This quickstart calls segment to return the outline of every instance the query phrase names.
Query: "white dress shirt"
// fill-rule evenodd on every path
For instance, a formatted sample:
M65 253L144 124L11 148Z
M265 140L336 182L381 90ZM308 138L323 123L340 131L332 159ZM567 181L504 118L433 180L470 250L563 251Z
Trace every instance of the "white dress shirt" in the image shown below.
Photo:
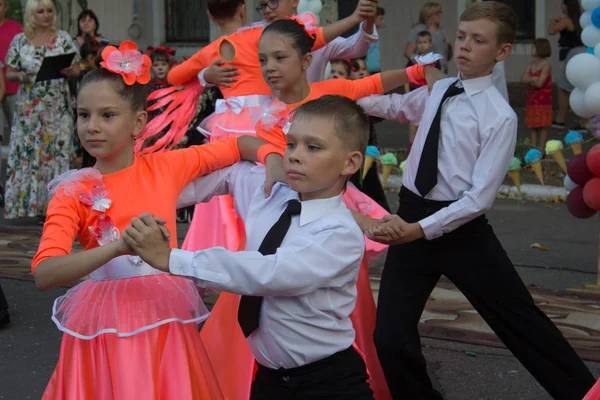
M441 119L441 130L438 154L438 171L437 184L425 198L441 201L457 201L419 222L427 239L434 239L457 228L481 215L492 206L498 190L504 179L509 164L513 156L517 137L517 116L493 83L492 74L481 78L459 81L458 85L464 87L465 93L449 98L444 104ZM441 99L449 86L455 82L458 78L448 78L436 82L426 103L421 122L404 170L403 185L415 194L420 194L414 184L424 144Z
M426 103L429 96L428 87L424 86L405 94L373 95L358 99L357 104L361 106L368 115L402 123L406 123L410 122L418 126L422 118Z
M500 61L495 64L492 73L492 77L494 84L501 94L506 101L509 102L508 90L505 72L505 66L504 68L505 63L504 61Z
M377 42L378 38L377 28L373 25L373 34L369 34L364 31L364 23L360 23L358 32L347 38L341 37L336 38L320 49L313 52L312 62L307 71L307 76L309 83L324 81L325 73L328 63L334 59L342 59L362 57L366 55L371 43Z
M364 238L351 213L341 200L341 195L336 197L302 202L301 215L293 217L289 230L276 254L263 256L258 249L267 233L283 213L290 199L298 199L298 194L282 183L277 183L268 199L264 198L265 167L243 162L196 179L185 188L179 198L178 208L208 200L214 195L233 194L235 208L245 222L246 234L246 251L231 252L219 247L193 252L173 249L170 258L170 271L174 274L193 278L198 286L215 288L234 293L264 296L258 329L248 337L249 346L256 360L262 365L273 369L298 367L322 359L351 346L356 336L349 315L354 310L357 294L356 283L364 249Z

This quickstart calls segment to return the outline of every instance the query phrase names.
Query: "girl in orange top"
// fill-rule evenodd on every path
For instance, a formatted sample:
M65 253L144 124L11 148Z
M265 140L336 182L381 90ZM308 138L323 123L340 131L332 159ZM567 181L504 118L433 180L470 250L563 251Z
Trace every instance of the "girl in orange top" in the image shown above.
M209 317L209 313L191 281L160 273L136 257L128 256L130 250L119 234L130 222L131 217L147 210L162 218L171 231L175 232L175 212L177 198L182 188L196 177L240 161L240 155L255 160L261 140L251 137L232 138L217 143L143 157L134 156L133 144L147 120L145 83L149 81L149 57L140 55L135 44L127 41L118 50L110 45L103 52L103 67L89 73L82 81L78 99L78 134L83 146L97 160L94 167L69 171L49 184L50 201L39 248L32 262L32 271L38 288L42 290L76 282L89 274L89 279L80 283L54 302L52 318L59 329L64 332L58 363L44 394L43 399L155 399L162 398L185 399L223 399L222 394L195 326ZM76 236L85 251L70 254ZM169 240L173 247L177 246L176 236ZM266 155L270 150L267 146L259 151Z
M411 69L386 72L360 80L350 81L340 79L308 84L306 73L311 57L310 52L315 38L294 20L278 20L264 29L259 45L259 55L263 76L273 91L278 93L278 97L266 111L256 127L257 135L283 150L287 145L284 131L291 111L302 103L326 94L344 95L353 99L387 91L404 84L410 76L414 82L422 82L424 68L418 66ZM239 296L222 292L212 311L213 315L204 326L201 332L202 341L207 344L207 351L221 384L232 398L246 398L250 390L253 360L243 335L237 324L237 315ZM376 352L373 341L376 311L368 276L368 264L365 256L359 273L357 305L351 317L356 331L356 348L363 354L371 377L370 383L377 400L391 399ZM380 218L389 213L349 184L343 199L349 208L374 218ZM370 241L369 249L375 256L387 247ZM227 349L223 351L222 343L227 343Z

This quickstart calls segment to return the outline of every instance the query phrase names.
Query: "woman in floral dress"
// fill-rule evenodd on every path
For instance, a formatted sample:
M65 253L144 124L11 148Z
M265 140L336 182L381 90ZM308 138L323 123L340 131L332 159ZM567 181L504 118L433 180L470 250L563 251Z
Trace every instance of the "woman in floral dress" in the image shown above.
M11 136L7 170L7 181L5 195L5 218L36 217L43 223L47 204L47 192L46 187L50 180L70 169L70 164L73 140L74 121L70 94L67 79L76 79L79 75L79 67L74 65L61 71L65 78L35 82L35 78L44 57L76 52L74 63L80 60L69 33L55 28L56 15L54 6L51 0L27 0L24 33L16 35L12 41L6 59L8 80L20 82L14 121L11 130Z

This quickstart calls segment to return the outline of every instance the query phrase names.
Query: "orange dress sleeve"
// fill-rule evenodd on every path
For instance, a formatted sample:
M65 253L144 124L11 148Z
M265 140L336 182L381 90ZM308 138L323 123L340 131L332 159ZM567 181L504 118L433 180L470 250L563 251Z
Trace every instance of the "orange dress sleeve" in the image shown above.
M318 27L317 29L315 42L312 48L312 51L315 51L321 48L326 46L327 44L323 35L323 29L322 27Z
M280 126L275 126L268 130L263 126L262 122L259 121L255 128L257 137L270 144L275 146L275 147L283 152L287 146L287 140L283 131Z
M83 212L74 196L64 194L59 189L54 197L50 200L47 210L46 218L39 246L37 252L32 261L32 274L36 268L42 261L55 256L62 256L70 254L72 249L73 244L80 230L80 221L84 219Z
M384 92L383 85L381 79L380 74L375 74L368 77L356 80L335 79L318 82L311 84L312 88L311 98L312 97L316 99L325 95L338 95L347 97L354 100L376 94L383 94Z
M180 85L185 83L191 79L197 76L199 72L206 68L210 67L210 63L206 62L206 57L212 49L212 43L203 48L188 59L182 63L177 65L169 71L167 78L168 82L173 85Z
M214 171L231 165L240 161L240 154L237 142L238 137L230 137L223 140L207 144L192 146L186 149L174 150L162 153L151 155L158 163L154 165L158 170L168 168L170 169L170 176L176 179L175 186L179 193L187 184L199 176L208 174Z

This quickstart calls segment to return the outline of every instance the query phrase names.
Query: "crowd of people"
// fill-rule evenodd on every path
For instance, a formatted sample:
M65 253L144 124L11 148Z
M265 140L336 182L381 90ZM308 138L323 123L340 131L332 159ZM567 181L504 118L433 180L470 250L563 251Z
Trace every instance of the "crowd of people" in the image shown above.
M298 0L259 0L257 10L265 19L247 27L245 0L208 0L208 12L223 35L179 64L172 49L162 45L141 51L131 40L113 46L99 31L98 17L89 9L79 15L76 37L56 28L56 11L51 0L27 0L23 28L2 18L7 9L5 0L0 0L0 52L6 40L3 29L14 31L4 57L7 85L0 88L12 117L4 206L6 218L36 217L44 229L32 264L32 273L40 290L76 283L52 305L52 320L63 333L59 360L42 398L296 399L301 398L364 399L442 399L428 375L417 326L427 300L442 274L456 284L503 342L554 399L582 399L596 380L554 324L536 305L485 217L505 176L516 145L517 116L508 103L502 63L510 56L516 33L516 17L510 6L494 1L473 3L462 12L453 44L440 26L442 9L438 3L426 3L405 47L406 68L381 70L378 28L384 25L385 10L374 0L360 0L352 15L321 28L312 14L297 14ZM363 163L368 146L377 146L376 123L384 118L411 124L411 148L404 171L398 213L391 214L377 171ZM521 78L529 85L526 122L534 144L542 147L552 121L550 47L546 39L534 41L532 62ZM72 65L60 71L64 78L40 81L35 78L45 56L74 53ZM565 0L565 17L553 23L566 49L564 60L577 53L569 0ZM376 308L368 276L369 261L386 256ZM176 221L191 220L183 246L177 250ZM222 291L211 312L203 304L204 289ZM8 323L8 305L0 289L0 323ZM445 75L453 58L460 76ZM76 239L85 250L71 252ZM357 33L345 38L341 35L357 26ZM386 94L404 86L405 94ZM565 120L559 111L555 124Z

